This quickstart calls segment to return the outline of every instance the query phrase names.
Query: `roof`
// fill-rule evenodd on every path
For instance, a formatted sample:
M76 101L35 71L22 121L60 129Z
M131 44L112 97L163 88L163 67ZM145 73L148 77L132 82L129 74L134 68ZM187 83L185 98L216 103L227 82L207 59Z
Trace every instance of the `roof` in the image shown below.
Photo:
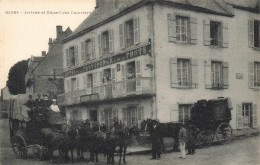
M224 0L225 2L233 6L239 7L246 8L256 9L259 8L259 2L260 0Z
M96 7L94 11L73 31L74 32L62 41L66 42L91 30L96 26L97 26L107 20L119 14L120 13L122 13L132 7L139 4L146 4L147 2L151 2L166 3L172 5L183 7L189 9L197 9L197 10L201 9L202 12L212 13L222 15L229 16L233 16L233 9L231 5L224 2L224 0L130 0L132 1L126 0L102 0L102 2L100 6ZM235 3L235 0L231 0L229 1L234 1ZM256 1L258 0L254 0L252 1ZM225 0L228 1L230 0ZM242 1L244 0L239 0Z

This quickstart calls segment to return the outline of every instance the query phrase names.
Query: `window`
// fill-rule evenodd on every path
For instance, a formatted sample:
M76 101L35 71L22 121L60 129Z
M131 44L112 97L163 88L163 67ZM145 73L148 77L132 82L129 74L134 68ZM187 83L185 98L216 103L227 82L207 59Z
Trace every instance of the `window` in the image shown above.
M85 42L85 52L86 60L89 60L91 57L91 51L92 53L91 48L91 42L92 41L88 40Z
M103 38L101 38L102 44L102 55L104 56L108 55L109 51L109 36L107 35L109 35L108 31L104 31L106 32L103 32L101 37Z
M140 35L139 28L139 18L137 17L134 18L129 20L124 23L119 25L119 34L120 48L128 47L139 43L139 33Z
M223 73L222 66L222 62L215 62L213 61L211 65L211 75L212 83L212 87L222 87L223 85Z
M70 114L70 119L74 121L77 120L82 120L82 111L77 110L73 110Z
M260 62L255 62L254 65L254 86L256 87L260 87Z
M76 79L77 78L72 78L71 81L71 91L76 91L77 86Z
M177 62L178 62L177 66L178 80L178 85L181 86L189 86L190 82L190 60L188 59L178 59Z
M118 110L116 109L112 110L110 107L109 109L105 109L104 111L105 125L108 125L106 126L110 127L114 124L113 123L118 121Z
M191 104L180 104L179 107L179 122L183 123L183 125L186 121L190 120L191 116L190 113L192 106Z
M174 88L197 88L198 86L198 61L195 59L190 59L176 58L174 57L170 59L170 77L171 87Z
M137 111L137 107L127 107L129 108L124 108L123 111L123 121L126 125L128 127L137 126L138 124ZM140 113L142 113L141 111Z
M186 43L193 44L197 44L197 18L184 15L168 14L168 40L171 42Z
M210 45L216 46L220 46L221 42L221 30L220 25L222 25L218 22L212 21L210 21L210 39L211 39L210 41Z
M250 118L252 114L251 115L252 111L252 104L248 103L243 103L242 106L242 111L243 123L243 127L249 127L250 125L250 120L251 122Z
M260 48L260 21L256 20L250 20L249 23L249 46L252 47Z
M187 42L188 40L188 18L184 17L181 17L177 16L176 19L176 41L181 42Z

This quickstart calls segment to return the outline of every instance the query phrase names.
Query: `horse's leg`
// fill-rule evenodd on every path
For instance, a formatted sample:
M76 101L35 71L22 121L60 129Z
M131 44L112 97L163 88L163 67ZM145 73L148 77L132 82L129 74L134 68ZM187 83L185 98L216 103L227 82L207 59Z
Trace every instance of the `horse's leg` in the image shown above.
M71 160L73 164L74 162L74 157L73 152L73 148L72 145L70 149L71 155Z
M96 163L98 163L98 151L95 151Z
M125 159L127 146L124 146L124 151L123 158L123 162L126 163Z
M77 146L77 160L79 163L80 159L80 148L81 147Z
M119 150L119 164L121 164L121 160L123 149L123 147L122 146L118 146L120 147Z
M80 160L83 161L84 161L83 148L82 146L80 149Z
M160 141L162 146L162 151L165 151L165 147L163 137L160 137Z

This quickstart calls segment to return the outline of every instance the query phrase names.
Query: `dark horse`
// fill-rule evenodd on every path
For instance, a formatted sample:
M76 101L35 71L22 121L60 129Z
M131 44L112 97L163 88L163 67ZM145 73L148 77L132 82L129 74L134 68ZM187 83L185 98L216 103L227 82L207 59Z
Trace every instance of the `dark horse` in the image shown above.
M180 123L175 123L171 122L165 123L160 123L159 121L151 119L147 119L147 120L142 121L141 126L141 131L144 132L148 132L150 135L152 132L154 124L155 125L156 125L161 129L158 129L159 133L158 132L160 140L163 147L164 150L165 148L164 143L162 138L169 137L174 139L174 143L173 150L177 150L178 148L178 142L179 144L178 136L180 128Z

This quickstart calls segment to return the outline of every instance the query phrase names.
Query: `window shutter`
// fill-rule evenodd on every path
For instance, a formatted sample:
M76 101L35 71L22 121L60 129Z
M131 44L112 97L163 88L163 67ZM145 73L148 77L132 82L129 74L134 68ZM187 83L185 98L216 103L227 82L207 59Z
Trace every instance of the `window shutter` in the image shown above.
M126 80L125 82L126 78L126 72L125 65L123 62L121 65L122 81L122 85L123 93L127 92L126 91Z
M80 81L80 78L78 76L76 79L76 90L79 90L80 86L79 88Z
M102 56L102 50L101 39L101 35L98 35L98 43L99 55L100 59Z
M249 88L254 88L254 62L249 62L249 70L248 68L249 74L249 81L248 79L249 83Z
M100 119L103 124L105 120L105 114L104 110L101 110L100 113Z
M141 75L141 61L140 60L136 60L135 63L135 65L136 69L135 67L136 75L136 91L138 91L142 90L142 86Z
M173 57L171 58L170 59L170 77L171 81L170 79L171 86L172 88L177 87L178 87L178 80L177 76L178 78L177 74L178 76L177 71L177 58Z
M170 104L171 117L171 121L176 122L180 121L179 120L179 109L178 104L172 104L171 106Z
M91 40L91 53L92 59L95 59L95 40L94 36Z
M236 119L237 125L237 129L242 129L243 128L243 124L242 109L242 105L241 104L237 104Z
M195 17L191 17L190 20L190 43L193 44L197 44L197 18Z
M69 79L65 81L68 83L66 83L67 85L67 92L71 92L71 88L70 81Z
M257 127L257 108L256 104L253 104L252 117L252 127L255 128Z
M211 73L211 60L205 60L204 71L205 84L205 88L208 88L206 89L211 88L212 88Z
M97 87L97 72L94 72L93 75L93 87Z
M116 91L115 86L115 69L116 71L115 67L113 67L111 68L111 72L112 86L112 92L115 92Z
M191 79L192 88L198 88L198 60L196 59L192 59L191 62L192 63L191 70L191 76L192 74Z
M203 34L204 44L205 46L209 46L210 44L210 22L207 18L207 20L203 20Z
M70 62L69 49L66 49L66 66L69 67L70 66Z
M224 22L222 25L222 30L223 34L222 39L223 37L223 43L222 43L224 48L227 48L229 44L228 39L228 24Z
M228 62L223 62L223 88L226 89L228 88L229 84L229 66Z
M81 57L83 63L85 60L85 42L81 42Z
M78 63L78 46L76 46L78 45L74 46L74 51L75 61L75 65L79 64Z
M254 20L249 20L248 25L248 41L249 47L254 47Z
M139 17L135 17L133 21L134 26L133 24L134 28L134 44L138 44L139 42L140 37L139 26Z
M114 36L113 29L110 29L109 32L109 53L113 53L114 42L113 39L114 41Z
M141 106L137 108L138 114L137 116L138 120L144 120L144 116L143 107Z
M84 80L83 81L84 85L83 86L85 90L87 87L87 75L84 75L83 78Z
M176 18L174 14L168 14L168 40L171 42L175 42L176 40L176 25L175 18Z
M99 82L99 86L102 86L103 84L103 71L100 71L99 73L99 77L100 81Z
M88 75L86 75L86 79L87 83L86 82L87 88L91 88L91 82L88 78Z
M124 23L123 23L119 25L119 34L120 48L124 48L125 44L124 46L125 41L124 36Z
M123 122L125 126L127 123L127 113L126 108L123 108L122 112L123 110Z

